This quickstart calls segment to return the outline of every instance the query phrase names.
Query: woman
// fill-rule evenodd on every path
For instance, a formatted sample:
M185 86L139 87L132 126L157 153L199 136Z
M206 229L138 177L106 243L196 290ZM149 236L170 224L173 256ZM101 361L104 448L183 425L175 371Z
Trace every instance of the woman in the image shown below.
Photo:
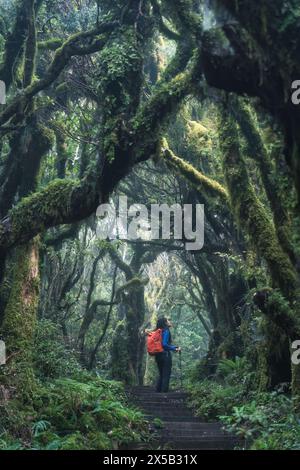
M171 344L172 339L171 338L170 328L172 325L170 321L165 317L160 317L157 322L157 329L162 329L162 344L164 351L160 353L156 354L155 358L159 372L159 376L156 389L156 392L161 392L165 393L169 391L169 384L172 366L172 359L171 352L180 352L181 348L178 347Z

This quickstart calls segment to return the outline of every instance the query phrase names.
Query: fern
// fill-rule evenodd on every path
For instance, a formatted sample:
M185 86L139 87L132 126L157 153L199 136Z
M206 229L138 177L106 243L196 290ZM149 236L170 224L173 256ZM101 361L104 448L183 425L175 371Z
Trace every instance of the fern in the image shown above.
M246 362L245 358L236 357L235 360L229 359L223 359L219 362L217 371L219 375L220 375L225 378L234 373L237 373L243 371L245 367Z
M45 432L50 426L51 425L49 421L43 420L41 420L33 424L32 429L32 430L34 437L38 437L41 433Z
M62 445L62 440L60 439L56 439L52 441L46 446L45 450L60 450Z

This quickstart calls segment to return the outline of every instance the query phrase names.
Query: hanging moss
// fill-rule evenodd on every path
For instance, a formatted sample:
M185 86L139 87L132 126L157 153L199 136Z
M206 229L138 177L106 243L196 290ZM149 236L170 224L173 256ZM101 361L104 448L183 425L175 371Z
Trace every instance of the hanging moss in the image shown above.
M213 144L210 133L208 128L201 124L201 122L188 120L186 124L187 135L187 139L188 145L198 153L202 150L212 152L212 148Z

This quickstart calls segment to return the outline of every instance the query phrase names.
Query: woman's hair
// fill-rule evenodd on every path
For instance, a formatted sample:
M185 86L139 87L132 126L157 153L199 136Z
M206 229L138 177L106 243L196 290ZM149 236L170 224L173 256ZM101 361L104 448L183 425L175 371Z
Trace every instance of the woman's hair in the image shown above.
M164 329L169 328L168 323L168 319L165 317L159 317L157 321L157 329ZM170 345L172 341L172 337L170 331L169 333L169 343Z
M168 328L168 324L167 319L166 317L159 317L157 321L157 323L156 328L159 329L163 329Z

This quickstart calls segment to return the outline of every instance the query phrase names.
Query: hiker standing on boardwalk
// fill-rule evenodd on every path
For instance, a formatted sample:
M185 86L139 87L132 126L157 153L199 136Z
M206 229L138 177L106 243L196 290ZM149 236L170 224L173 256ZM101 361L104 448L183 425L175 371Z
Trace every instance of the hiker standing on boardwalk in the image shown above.
M181 352L181 348L171 344L172 340L170 330L172 326L171 322L165 317L160 317L157 322L156 329L155 333L148 335L152 337L154 342L153 346L149 346L151 343L151 339L148 345L148 352L152 355L155 355L155 358L159 373L159 377L157 382L156 391L157 392L167 393L169 390L169 383L171 374L172 364L172 352ZM155 345L156 338L159 338L159 344ZM151 352L151 347L155 348Z

